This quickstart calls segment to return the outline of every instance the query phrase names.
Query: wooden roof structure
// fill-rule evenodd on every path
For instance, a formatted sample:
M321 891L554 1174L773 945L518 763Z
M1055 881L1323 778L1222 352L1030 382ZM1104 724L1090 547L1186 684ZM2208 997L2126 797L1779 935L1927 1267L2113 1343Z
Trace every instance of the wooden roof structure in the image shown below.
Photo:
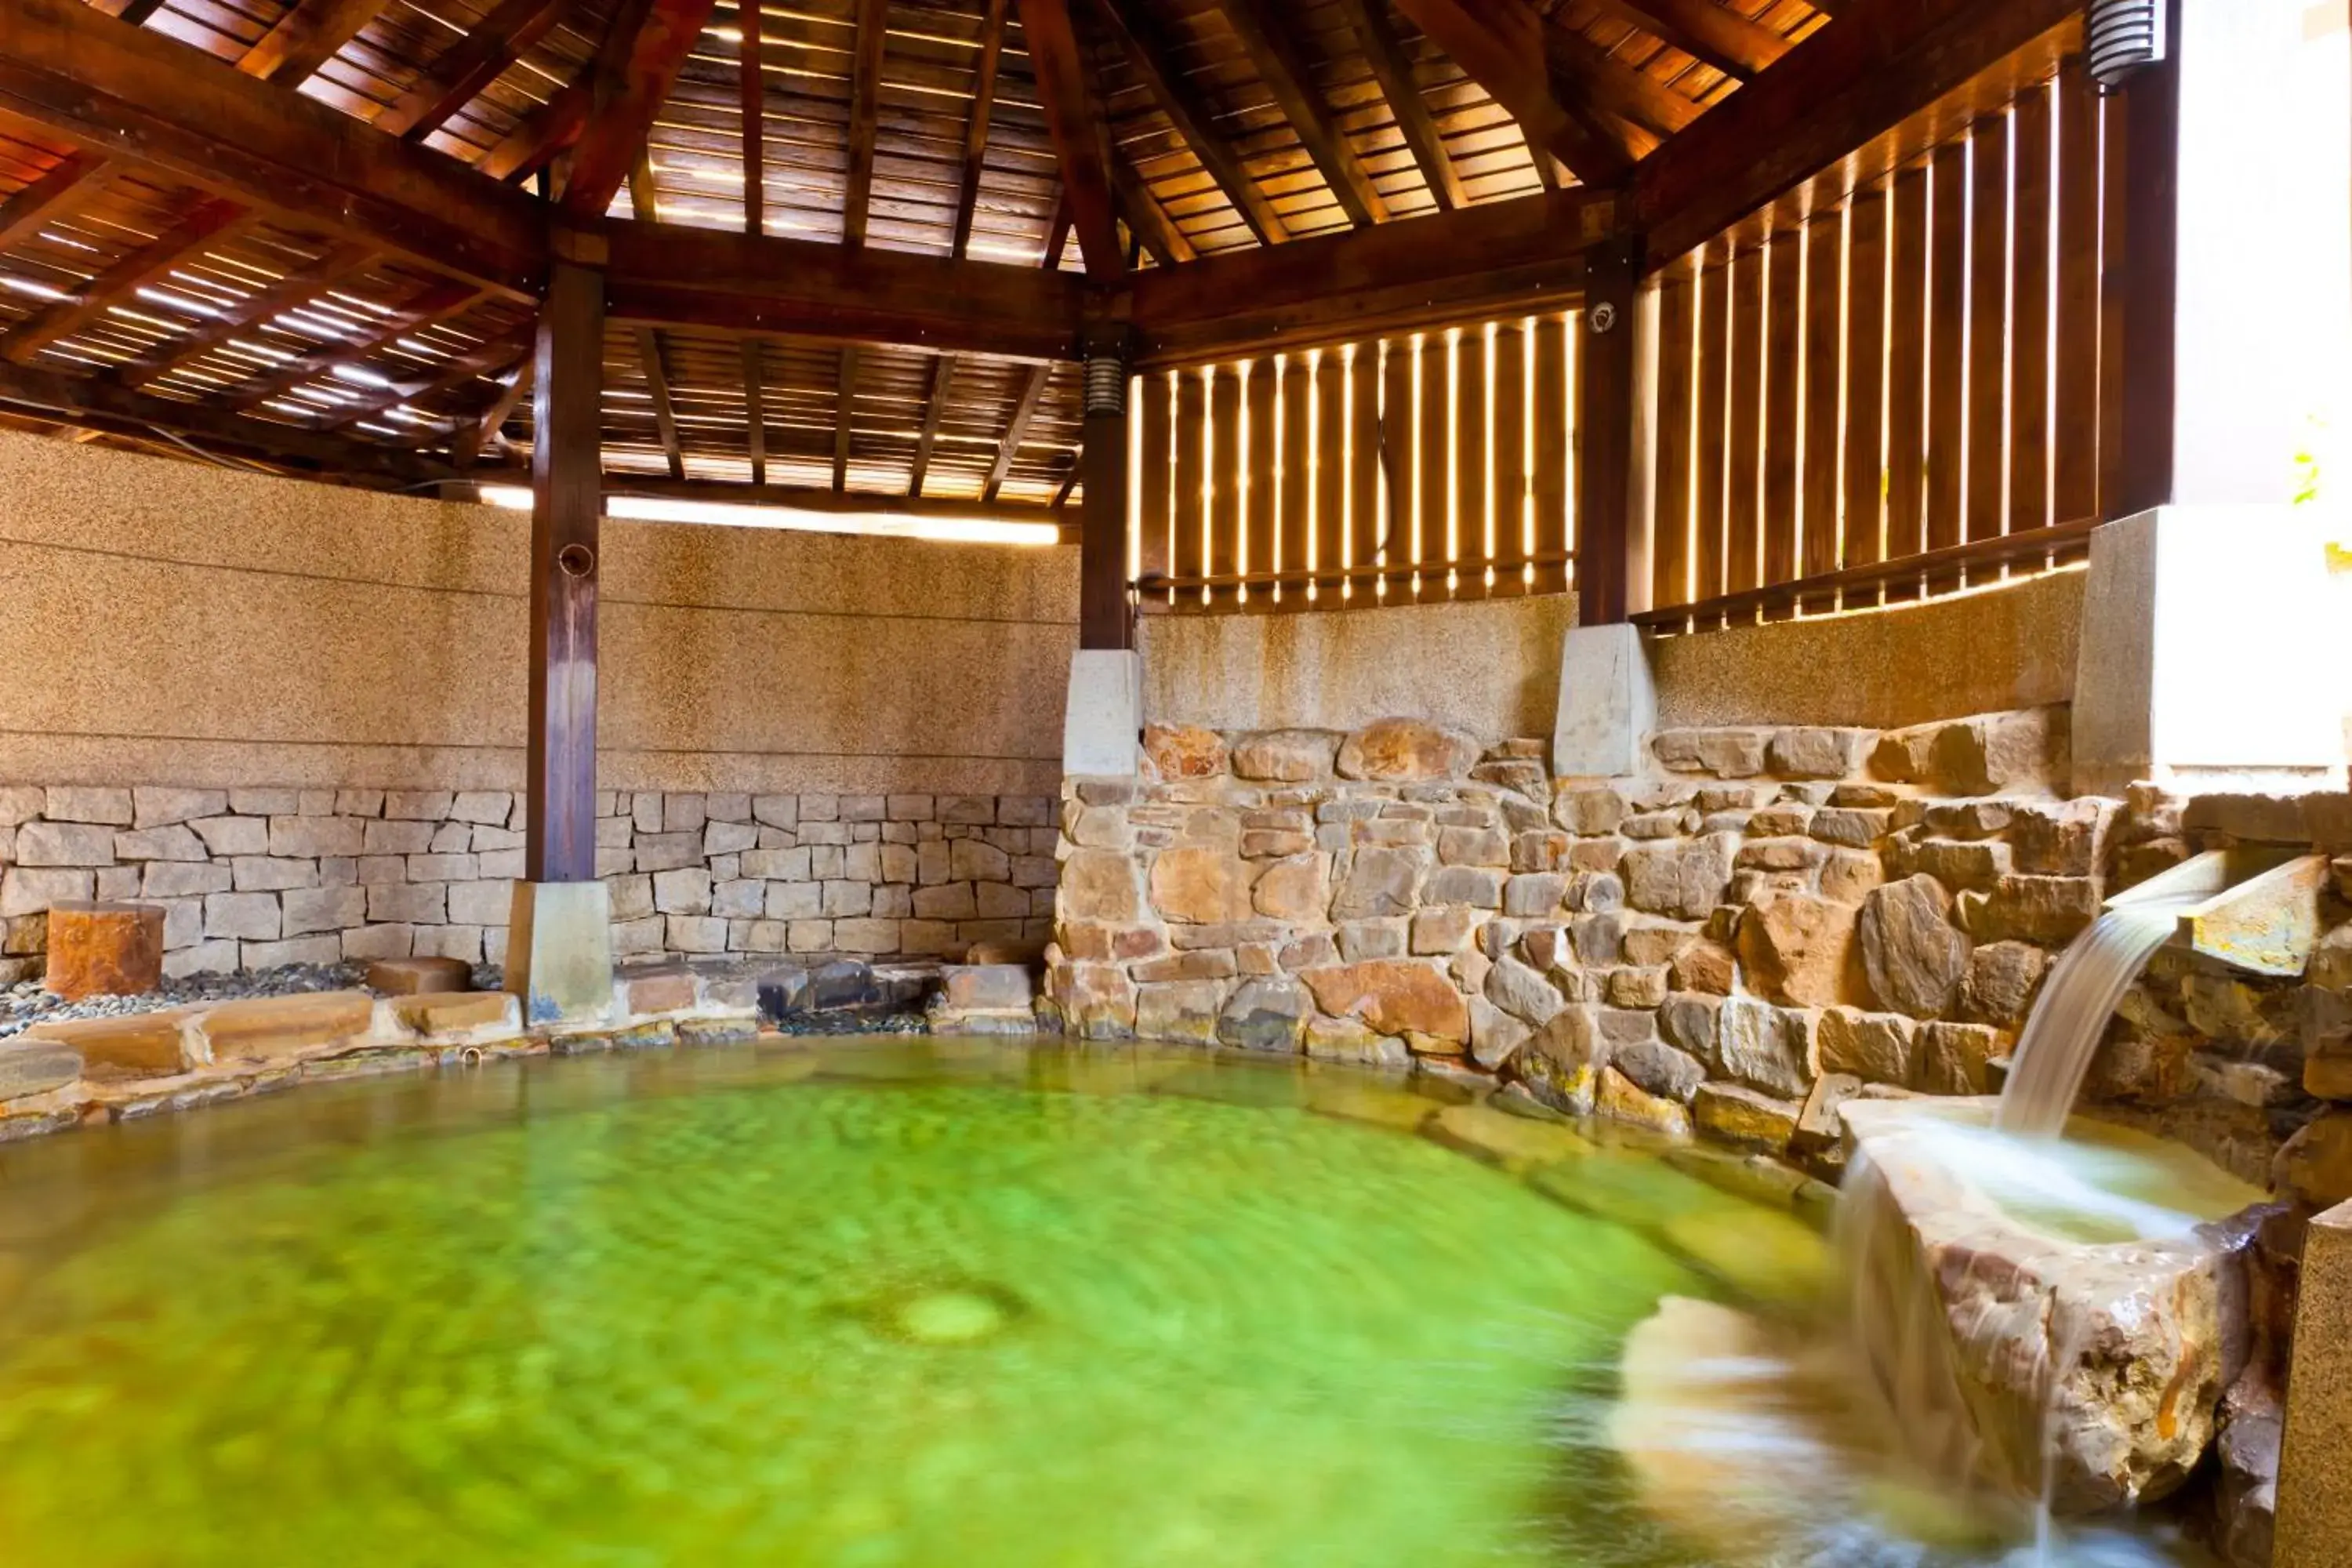
M607 279L602 461L612 484L670 494L1044 514L1077 486L1082 343L1106 326L1130 333L1144 364L1194 363L1575 299L1589 247L1612 236L1673 236L1675 254L1805 180L2065 17L2057 0L11 0L0 12L0 418L100 439L396 489L509 472L530 438L530 350L551 256L601 265Z

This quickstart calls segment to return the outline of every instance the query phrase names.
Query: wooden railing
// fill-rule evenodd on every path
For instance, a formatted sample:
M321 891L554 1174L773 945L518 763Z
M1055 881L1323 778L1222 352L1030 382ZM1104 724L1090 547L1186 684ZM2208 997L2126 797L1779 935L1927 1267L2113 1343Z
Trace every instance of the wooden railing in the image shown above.
M1669 266L1659 278L1651 612L1637 618L1659 629L1696 628L1912 598L2081 557L2087 521L2099 515L2104 434L2116 411L2103 375L2103 263L2120 236L2107 192L2119 187L2120 121L2071 67L1832 206L1790 218L1770 212Z
M1571 315L1552 313L1140 375L1136 382L1130 574L1145 611L1295 610L1478 598L1562 591L1570 584L1575 542L1570 490L1576 334Z

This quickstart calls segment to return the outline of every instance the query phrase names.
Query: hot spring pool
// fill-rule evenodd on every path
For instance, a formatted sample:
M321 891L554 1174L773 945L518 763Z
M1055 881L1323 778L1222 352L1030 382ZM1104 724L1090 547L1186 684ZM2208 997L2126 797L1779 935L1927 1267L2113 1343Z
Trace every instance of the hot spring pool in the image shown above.
M868 1040L550 1061L352 1084L0 1150L0 1513L16 1567L208 1564L1853 1564L1999 1560L1990 1542L1948 1559L1870 1530L1823 1542L1818 1514L1735 1544L1659 1528L1682 1502L1612 1447L1619 1361L1630 1331L1670 1298L1793 1320L1817 1297L1822 1242L1787 1212L1739 1199L1619 1134L1545 1124L1507 1170L1415 1133L1449 1099L1353 1070L1200 1055ZM1500 1111L1452 1109L1443 1137L1485 1141ZM1704 1453L1690 1474L1713 1488L1737 1455Z

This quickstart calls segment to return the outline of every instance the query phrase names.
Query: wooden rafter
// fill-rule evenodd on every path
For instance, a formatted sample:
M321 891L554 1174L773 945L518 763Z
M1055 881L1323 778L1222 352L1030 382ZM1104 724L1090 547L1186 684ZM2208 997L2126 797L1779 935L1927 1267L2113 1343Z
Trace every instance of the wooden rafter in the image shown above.
M943 418L957 364L957 355L944 354L936 357L926 401L926 412L913 458L907 494L911 498L920 498Z
M762 346L758 339L746 337L740 344L746 413L746 443L752 484L764 484L766 470L765 380Z
M1633 160L1615 134L1580 102L1564 102L1556 90L1547 34L1557 31L1523 0L1398 0L1401 9L1517 121L1534 155L1551 153L1588 184L1613 184L1630 173Z
M2063 0L1844 0L1833 16L1753 83L1741 89L1645 162L1633 183L1635 231L1647 234L1652 266L1682 255L1816 173L1847 159L1859 172L1864 160L1849 156L1919 110L2035 41L2079 22L2080 6Z
M155 430L170 431L222 451L294 462L308 469L408 480L450 476L454 471L446 465L363 441L228 412L215 406L131 391L104 377L59 374L42 368L0 363L0 404L47 410L111 433L150 437Z
M741 122L740 156L743 173L742 201L745 232L755 234L765 232L765 98L764 10L759 0L736 0L738 19L739 111ZM755 447L755 476L762 462Z
M989 7L982 23L972 105L967 122L961 179L950 255L960 259L968 255L989 138L1010 0L988 0Z
M574 0L504 0L429 68L374 123L382 130L412 142L421 142L471 102L554 26Z
M545 273L547 247L544 211L519 192L502 190L445 156L402 143L322 102L249 77L160 32L130 26L78 0L9 0L0 7L0 109L50 128L80 146L114 151L181 184L237 201L297 227L373 239L519 299L533 299Z
M332 374L340 366L353 366L400 338L462 311L481 298L478 290L457 279L440 279L423 286L358 337L321 345L286 363L272 366L239 383L226 396L226 405L241 411L267 402L309 382Z
M106 13L134 26L142 26L152 15L162 7L165 0L99 0Z
M530 395L535 378L536 358L526 356L503 385L499 395L478 418L464 425L452 444L452 456L461 468L471 468L483 447L498 447L501 438L501 432L522 398Z
M1340 11L1347 17L1404 139L1437 205L1442 212L1469 205L1470 198L1412 70L1412 62L1388 16L1385 0L1339 0Z
M1163 268L1195 259L1197 252L1186 236L1159 203L1147 184L1124 160L1113 157L1114 191L1119 213L1138 242Z
M1359 226L1385 222L1389 215L1384 201L1327 100L1317 86L1310 62L1281 16L1264 0L1217 0L1217 8L1242 42L1261 78L1348 216Z
M1032 368L983 488L982 501L995 502L1041 403L1053 366L1041 363Z
M1633 69L1573 29L1555 22L1546 26L1543 37L1549 68L1555 78L1554 96L1563 101L1582 102L1636 129L1637 134L1625 143L1637 157L1687 125L1703 111L1700 106L1645 72Z
M657 430L672 479L685 478L682 450L661 339L654 329L640 326L635 335L642 369L646 377Z
M1087 275L1098 282L1117 282L1126 271L1117 231L1112 179L1108 158L1108 137L1078 44L1067 0L1019 0L1024 37L1035 70L1038 92L1056 154Z
M850 346L841 350L837 377L833 458L833 488L837 492L845 490L854 429L856 390L860 355L857 347Z
M854 248L864 246L871 213L882 70L887 39L887 0L858 0L854 16L855 33L852 90L848 127L849 152L846 184L844 199L844 242Z
M9 248L100 194L124 167L121 162L94 153L79 152L69 154L44 174L0 204L0 249Z
M333 247L311 265L294 270L188 332L163 341L137 360L118 368L115 377L128 387L138 388L226 344L241 334L312 300L352 274L366 268L380 258L380 251L367 242L349 242Z
M349 403L340 405L320 418L321 428L342 428L395 409L446 395L477 380L503 371L530 351L536 328L527 322L451 358L428 376L392 386Z
M705 26L716 0L623 0L592 70L593 94L586 128L574 149L562 200L562 210L575 217L602 216L626 178L632 163L645 149L654 121L669 97L678 73Z
M583 80L564 88L535 109L483 156L476 167L493 179L506 182L525 178L540 171L576 143L587 126L593 95L591 84Z
M1077 277L1037 268L927 257L875 247L855 254L835 244L719 229L610 221L604 226L611 257L607 275L611 314L615 321L668 326L699 326L725 331L797 335L833 343L892 343L1023 359L1072 357L1088 293Z
M1742 81L1749 80L1779 59L1791 46L1779 34L1717 0L1591 0L1599 10L1645 30L1696 58Z
M0 359L25 364L44 349L83 330L121 299L167 273L206 247L226 242L257 222L257 216L227 200L205 199L196 204L178 222L117 260L73 294L53 301L0 336Z
M1075 222L1066 194L1064 198L1057 202L1048 230L1042 265L1048 271L1057 271L1061 269Z
M280 18L276 25L247 50L237 68L246 74L284 87L297 87L315 73L383 9L388 0L299 0Z
M1214 110L1176 69L1170 47L1139 0L1097 0L1098 12L1161 113L1262 244L1278 244L1291 237L1280 216L1244 165L1237 150L1215 125Z

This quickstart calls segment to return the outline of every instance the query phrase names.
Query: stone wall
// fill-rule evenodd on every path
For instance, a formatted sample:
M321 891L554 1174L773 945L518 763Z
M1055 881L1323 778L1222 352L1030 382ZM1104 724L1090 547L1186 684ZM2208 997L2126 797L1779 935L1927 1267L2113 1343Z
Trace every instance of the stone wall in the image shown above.
M165 909L166 975L431 954L502 963L512 881L523 872L523 800L506 791L0 785L0 985L39 977L50 903L86 899L136 899ZM858 795L602 792L598 797L598 868L611 889L616 953L623 958L797 953L955 956L979 942L1034 950L1048 935L1055 875L1051 799L1041 795Z
M1155 729L1148 739L1157 782L1076 778L1065 787L1058 913L1048 999L1075 1034L1192 1040L1501 1077L1552 1106L1702 1131L1762 1151L1829 1156L1840 1100L1855 1095L1990 1091L2054 954L2096 917L2103 898L2203 848L2242 839L2352 847L2352 815L2340 796L2288 808L2269 800L2065 799L2067 710L2050 707L1891 731L1809 727L1668 730L1656 735L1645 776L1606 781L1549 779L1535 741L1490 747L1407 720L1341 733ZM2352 858L2344 858L2327 911L2331 930L2309 983L2257 981L2187 955L2164 955L2127 1001L2093 1074L2092 1098L2123 1120L2156 1120L2243 1175L2264 1181L2322 1095L2352 1097L2352 935L2339 895L2352 897ZM2352 1196L2352 1110L2346 1111L2342 1180Z

